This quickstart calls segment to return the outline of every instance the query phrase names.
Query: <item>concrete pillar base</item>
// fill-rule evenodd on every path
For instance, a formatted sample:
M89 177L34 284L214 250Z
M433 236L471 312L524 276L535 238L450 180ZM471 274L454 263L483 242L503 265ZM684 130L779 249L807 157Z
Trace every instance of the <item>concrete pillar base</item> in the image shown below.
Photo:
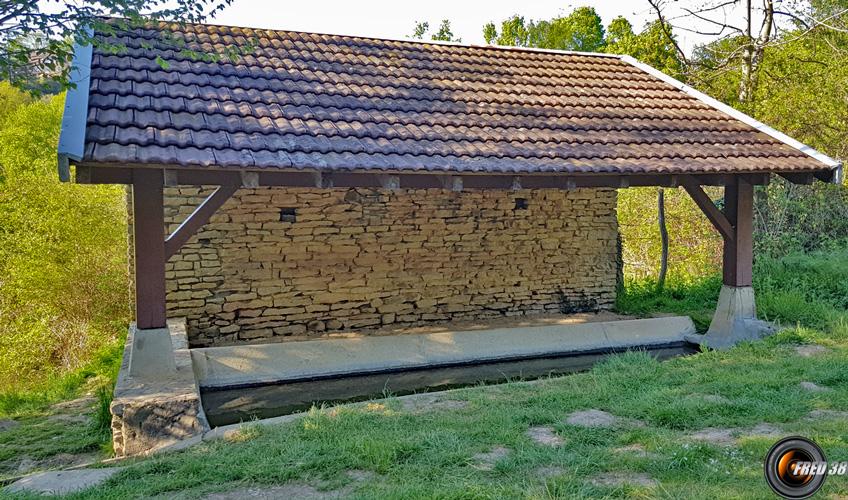
M132 346L129 364L129 374L134 377L149 379L158 379L176 374L176 365L174 357L174 349L171 338L171 332L168 327L152 329L138 329L132 324L131 328L136 330L129 336L132 341Z
M742 341L757 340L774 332L775 328L769 323L757 319L754 291L752 287L736 287L723 285L719 297L717 307L709 328L705 335L689 335L686 340L714 349L727 349Z
M116 456L120 457L152 452L201 435L210 428L202 407L189 350L184 319L168 321L168 328L138 330L133 324L129 331L123 359L110 409L112 416L113 445Z

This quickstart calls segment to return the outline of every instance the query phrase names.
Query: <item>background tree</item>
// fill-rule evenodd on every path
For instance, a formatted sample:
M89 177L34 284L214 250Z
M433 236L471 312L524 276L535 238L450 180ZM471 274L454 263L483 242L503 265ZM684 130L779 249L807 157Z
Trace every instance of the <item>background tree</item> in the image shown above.
M675 47L690 81L726 71L738 72L737 93L735 101L747 110L755 98L760 80L762 66L768 49L773 46L778 47L792 40L796 40L825 31L844 33L846 16L848 16L848 0L761 0L757 3L747 0L710 0L705 3L662 0L648 0L661 25L668 41ZM710 41L694 52L695 58L689 59L670 32L672 28L714 38Z
M528 42L528 30L523 17L515 15L505 20L501 23L501 31L499 32L493 22L487 23L483 29L483 35L486 43L507 46L514 46L523 47L530 46Z
M688 83L787 134L833 157L844 159L848 154L848 58L848 0L785 1L781 0L750 2L711 2L705 5L683 4L682 10L674 11L675 5L651 0L657 15L678 27L710 37L708 42L696 48L684 62L683 73ZM758 252L782 255L795 250L806 251L828 246L848 238L846 195L844 187L818 183L808 186L793 185L776 177L769 186L757 189L755 211L755 241Z
M631 23L621 16L613 20L608 27L607 31L605 51L609 53L627 54L671 76L679 77L682 73L683 65L674 45L669 39L666 33L672 32L670 27L664 28L659 21L648 23L640 33L634 34Z
M455 37L452 31L451 24L448 19L443 19L440 24L439 28L436 32L431 34L430 39L434 41L438 41L461 42L461 38ZM429 22L416 22L411 38L421 40L425 39L430 30Z
M500 45L544 48L551 49L595 52L602 51L605 45L603 24L600 17L592 7L579 7L566 16L559 17L549 20L531 21L527 24L522 16L514 16L503 21L499 33L494 23L487 23L483 29L483 36L487 43L496 43Z
M87 45L100 43L91 36L92 30L109 33L157 21L171 21L202 22L230 4L233 0L89 0L77 2L56 1L42 2L27 0L0 0L0 77L20 88L24 88L36 93L74 85L69 81L74 44ZM106 23L104 17L116 17L122 19ZM112 50L121 50L113 45Z

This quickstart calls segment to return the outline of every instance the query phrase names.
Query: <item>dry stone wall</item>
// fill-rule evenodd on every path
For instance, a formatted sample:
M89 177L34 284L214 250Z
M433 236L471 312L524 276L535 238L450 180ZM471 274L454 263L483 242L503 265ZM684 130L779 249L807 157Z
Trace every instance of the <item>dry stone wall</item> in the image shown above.
M168 317L186 317L193 347L273 340L293 336L315 336L338 330L366 331L383 326L408 326L451 320L606 309L613 305L619 264L614 189L489 191L260 188L239 190L167 264ZM166 188L166 224L171 231L211 192L211 188Z

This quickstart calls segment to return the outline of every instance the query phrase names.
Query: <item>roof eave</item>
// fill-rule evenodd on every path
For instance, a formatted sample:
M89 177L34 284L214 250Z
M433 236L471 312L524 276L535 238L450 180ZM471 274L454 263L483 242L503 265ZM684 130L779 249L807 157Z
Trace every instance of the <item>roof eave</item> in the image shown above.
M620 59L636 67L669 84L708 105L720 111L797 150L818 161L831 170L830 182L841 184L843 175L842 163L810 147L734 108L713 98L654 68L628 55L620 55Z
M69 82L73 85L67 90L59 140L57 157L59 178L63 182L70 182L70 162L83 160L86 124L88 112L88 103L90 84L90 77L93 48L90 43L85 45L75 44L71 71L69 77Z

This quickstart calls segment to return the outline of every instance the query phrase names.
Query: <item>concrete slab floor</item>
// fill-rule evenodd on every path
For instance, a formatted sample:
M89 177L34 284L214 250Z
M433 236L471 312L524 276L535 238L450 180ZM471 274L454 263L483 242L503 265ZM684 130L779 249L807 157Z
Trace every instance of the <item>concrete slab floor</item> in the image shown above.
M685 341L683 337L696 331L689 317L664 317L630 320L497 328L482 330L450 331L423 334L316 340L310 341L192 349L191 355L198 384L204 389L286 381L301 381L323 377L379 371L453 365L459 363L487 361L494 362L520 358L575 352L628 347L645 347Z

